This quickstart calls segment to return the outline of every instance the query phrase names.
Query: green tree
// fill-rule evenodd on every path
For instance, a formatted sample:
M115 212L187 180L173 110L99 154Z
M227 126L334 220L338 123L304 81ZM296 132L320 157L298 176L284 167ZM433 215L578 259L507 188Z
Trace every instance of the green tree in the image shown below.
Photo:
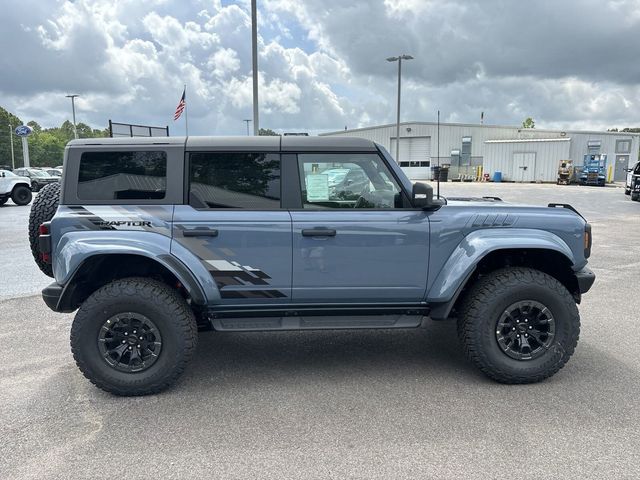
M16 134L11 135L10 130L14 131L16 127L23 124L22 120L2 107L0 107L0 165L5 166L12 166L11 147L11 137L13 140L14 154L16 167L22 166L22 144L20 138L15 135ZM11 124L11 130L9 127Z
M529 129L534 129L535 127L535 122L533 118L531 117L527 117L522 123L522 128Z
M278 136L280 135L271 129L267 128L260 128L259 131L259 136Z

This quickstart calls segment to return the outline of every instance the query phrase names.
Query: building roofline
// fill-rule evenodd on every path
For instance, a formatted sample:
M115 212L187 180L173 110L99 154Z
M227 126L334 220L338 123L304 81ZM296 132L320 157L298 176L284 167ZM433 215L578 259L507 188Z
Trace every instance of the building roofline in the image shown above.
M559 133L563 132L567 133L582 134L613 135L617 135L640 136L640 133L628 132L611 132L591 130L569 130L537 129L527 129L520 126L508 125L479 124L477 123L447 123L441 122L439 126L472 127L494 128L507 129L514 129L526 131L532 130L536 132L553 133ZM318 135L323 136L370 130L380 128L396 127L396 123L377 125L352 129L333 131L321 133ZM437 126L438 122L412 121L400 122L400 126L415 125L422 125Z
M543 138L509 139L503 139L485 140L484 143L519 143L542 142L566 142L572 139L569 137L562 137L560 138Z

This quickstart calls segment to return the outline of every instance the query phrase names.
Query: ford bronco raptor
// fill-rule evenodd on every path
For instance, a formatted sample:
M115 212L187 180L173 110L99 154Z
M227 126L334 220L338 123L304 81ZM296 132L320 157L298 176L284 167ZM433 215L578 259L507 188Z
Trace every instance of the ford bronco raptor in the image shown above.
M161 391L175 382L195 352L198 330L243 331L420 327L426 316L436 320L456 318L460 342L468 358L490 378L503 383L528 383L543 380L562 368L576 348L580 325L577 303L594 282L594 274L586 267L591 248L591 226L569 204L534 207L508 204L496 198L462 199L433 198L433 188L423 183L412 184L383 147L361 138L289 137L221 137L92 139L74 140L66 147L62 183L45 186L32 207L29 230L37 264L56 281L43 290L44 302L55 312L77 312L71 328L71 350L81 372L98 387L118 395L142 395Z

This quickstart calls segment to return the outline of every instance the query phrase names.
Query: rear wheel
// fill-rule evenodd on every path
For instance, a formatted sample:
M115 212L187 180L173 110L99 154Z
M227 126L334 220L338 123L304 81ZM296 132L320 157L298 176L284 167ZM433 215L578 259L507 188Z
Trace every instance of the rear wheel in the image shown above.
M32 193L30 189L26 186L22 185L18 185L13 189L11 199L16 205L23 206L27 205L31 202L32 198Z
M127 396L153 394L170 387L182 373L195 351L197 340L197 328L194 314L179 293L162 282L144 278L129 278L114 281L93 293L81 306L73 322L71 332L71 345L73 354L80 371L96 386L110 393Z
M463 300L458 321L458 333L466 355L482 372L498 382L513 384L538 382L553 375L564 366L574 352L579 337L580 319L574 299L566 288L556 279L542 272L527 268L508 268L493 272L479 279Z
M59 181L48 185L43 188L36 197L32 205L29 218L28 232L31 251L37 265L44 274L53 278L52 265L46 262L42 259L38 244L39 228L42 223L50 221L54 216L59 204L60 192L61 187Z

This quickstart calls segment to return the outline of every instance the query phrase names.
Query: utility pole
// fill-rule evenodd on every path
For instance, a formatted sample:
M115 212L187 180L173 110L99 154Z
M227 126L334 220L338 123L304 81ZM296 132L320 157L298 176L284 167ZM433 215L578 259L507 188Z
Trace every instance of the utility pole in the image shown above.
M402 60L412 60L414 57L404 54L397 57L390 57L386 59L389 62L398 62L398 75L397 98L397 110L396 133L396 153L395 158L396 162L399 162L400 122L401 96L401 86L402 64Z
M251 135L250 134L249 125L252 120L250 119L245 119L242 121L246 122L246 126L247 136Z
M75 98L79 96L80 95L74 94L70 94L72 95L66 95L67 98L71 98L72 106L73 124L74 132L74 136L76 140L78 137L76 122L75 107Z
M258 99L258 65L257 42L257 13L256 0L251 0L252 37L252 59L253 81L253 132L256 137L259 133L259 122Z
M14 155L13 136L13 128L11 124L9 124L10 138L11 152L12 166L12 170L15 170L15 159Z

